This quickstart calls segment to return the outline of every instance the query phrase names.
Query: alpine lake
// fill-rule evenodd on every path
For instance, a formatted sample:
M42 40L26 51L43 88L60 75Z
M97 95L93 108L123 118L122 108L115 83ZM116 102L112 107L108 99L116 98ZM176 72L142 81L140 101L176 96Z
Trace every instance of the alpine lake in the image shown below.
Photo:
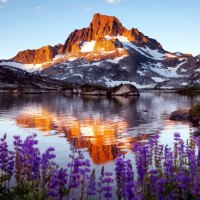
M186 142L194 130L188 122L181 122L168 120L170 113L181 108L188 108L200 101L200 96L185 96L174 93L141 92L140 97L125 98L123 97L108 98L102 97L65 96L58 94L22 94L0 93L0 135L2 137L6 133L9 144L12 150L13 135L20 135L23 139L32 134L37 134L37 138L39 147L42 152L50 146L55 148L56 157L55 160L60 166L66 166L69 161L70 147L76 143L77 148L82 150L86 158L90 159L92 164L97 170L104 166L109 170L114 170L114 159L120 154L124 154L125 157L132 159L134 156L132 152L133 147L137 142L144 143L155 134L160 134L160 144L168 144L169 146L173 144L173 136L177 131Z

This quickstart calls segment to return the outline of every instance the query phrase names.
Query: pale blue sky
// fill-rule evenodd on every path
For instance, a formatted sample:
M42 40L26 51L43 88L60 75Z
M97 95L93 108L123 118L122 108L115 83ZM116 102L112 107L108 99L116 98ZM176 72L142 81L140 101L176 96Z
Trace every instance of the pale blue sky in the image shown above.
M0 59L13 57L17 52L28 48L33 49L49 44L54 45L60 43L64 43L70 33L75 29L87 27L92 19L93 14L97 12L104 14L116 16L126 28L137 28L146 35L158 40L166 50L174 52L179 51L185 53L191 53L194 55L200 54L200 0L106 0L33 0L0 0Z

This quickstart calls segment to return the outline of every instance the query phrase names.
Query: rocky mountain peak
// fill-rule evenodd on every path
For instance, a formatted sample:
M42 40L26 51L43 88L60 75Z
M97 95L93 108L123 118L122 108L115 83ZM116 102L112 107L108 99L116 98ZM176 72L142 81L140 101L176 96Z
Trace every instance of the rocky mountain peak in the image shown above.
M200 59L200 54L195 57L199 59Z
M44 63L52 60L55 56L58 53L56 49L57 47L55 48L49 45L47 46L45 46L35 50L26 49L28 50L21 51L13 58L10 60L13 61L20 62L26 64L35 64Z
M99 38L103 38L107 35L112 36L121 35L125 30L126 32L126 28L123 27L121 23L116 17L112 16L103 15L98 13L96 14L94 14L92 22L90 23L90 27L89 27L91 34L91 39L95 40Z
M162 46L155 40L147 37L140 32L135 28L129 30L125 28L122 24L117 18L113 16L109 16L98 13L96 13L88 27L86 28L74 30L69 36L64 44L65 45L59 44L53 47L49 46L44 47L34 50L27 50L19 52L12 60L26 64L34 64L43 63L51 61L58 55L68 55L74 58L83 58L92 61L97 60L113 59L117 57L128 55L130 48L135 49L140 48L144 48L144 50L140 52L147 51L147 55L152 50L158 50L163 52Z
M108 16L97 13L93 17L88 27L86 28L74 30L69 36L64 44L60 44L53 46L48 46L33 50L27 50L19 52L15 57L8 61L0 61L0 66L9 66L26 70L27 71L40 73L41 75L78 84L92 83L105 85L110 87L124 83L135 84L139 87L150 88L169 88L191 86L199 85L200 81L200 56L193 57L192 55L180 53L181 52L172 53L164 50L161 45L154 39L150 38L135 28L129 30L125 28L117 18L112 16Z
M80 48L81 42L94 40L95 41L102 39L104 39L106 35L113 36L122 35L122 33L127 31L127 30L116 17L104 15L97 13L93 16L92 22L90 23L89 27L78 30L76 30L70 34L64 45L63 49L63 53L76 52L80 50Z

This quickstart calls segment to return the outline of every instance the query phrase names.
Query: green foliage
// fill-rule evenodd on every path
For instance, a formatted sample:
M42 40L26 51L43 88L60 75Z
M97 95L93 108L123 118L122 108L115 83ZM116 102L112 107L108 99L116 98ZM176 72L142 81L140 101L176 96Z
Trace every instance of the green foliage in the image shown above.
M3 175L1 176L0 177L0 185L5 182L10 180L11 176L7 175Z
M82 86L82 90L84 90L86 92L90 92L96 90L101 90L108 91L109 89L108 88L101 85L91 84L85 84Z
M42 189L37 189L39 188L38 181L29 182L28 181L23 184L23 185L12 187L14 188L8 189L8 187L0 187L0 200L45 200L46 194L46 193L45 189L41 188ZM3 178L5 181L6 179L3 176ZM1 177L0 177L2 181L2 175Z
M191 117L200 117L200 104L196 104L198 105L194 105L190 110L189 113Z
M198 87L185 87L187 88L178 89L176 92L182 95L196 95L200 94L200 88Z

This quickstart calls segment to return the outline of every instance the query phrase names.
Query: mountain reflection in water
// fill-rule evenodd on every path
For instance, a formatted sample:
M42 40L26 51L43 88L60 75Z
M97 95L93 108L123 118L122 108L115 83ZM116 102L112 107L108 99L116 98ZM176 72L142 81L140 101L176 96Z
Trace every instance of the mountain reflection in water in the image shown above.
M73 96L66 97L56 94L26 95L0 94L0 124L5 124L5 121L11 121L9 127L5 126L1 126L3 132L9 132L12 128L17 130L16 126L23 130L33 130L39 134L44 136L43 138L46 142L50 141L47 136L55 135L54 144L60 145L56 137L67 139L66 145L73 145L73 141L76 140L78 148L87 150L94 164L104 164L115 159L118 154L125 153L133 148L134 144L139 141L146 141L153 133L160 133L164 137L166 142L170 143L172 139L165 135L171 132L184 131L189 132L189 125L182 123L168 120L169 114L173 111L181 107L186 108L198 101L200 97L186 97L175 94L166 94L144 93L138 98L126 98L120 97L112 99L89 97L91 98L83 97ZM62 147L58 150L62 153ZM40 139L39 143L43 142Z
M37 108L37 114L34 108L26 108L20 112L23 113L16 117L16 121L17 125L22 126L26 128L35 128L41 132L45 132L45 136L52 135L47 132L54 130L58 134L63 134L72 145L75 138L78 148L87 148L90 155L92 159L94 164L102 164L115 159L118 154L132 148L135 141L141 140L145 140L148 136L145 134L139 135L134 137L127 134L128 124L123 118L114 115L102 116L101 114L95 115L88 115L82 112L82 115L76 116L72 113L65 113L65 115L58 113L54 113L41 107L42 108ZM128 103L134 99L123 99Z

